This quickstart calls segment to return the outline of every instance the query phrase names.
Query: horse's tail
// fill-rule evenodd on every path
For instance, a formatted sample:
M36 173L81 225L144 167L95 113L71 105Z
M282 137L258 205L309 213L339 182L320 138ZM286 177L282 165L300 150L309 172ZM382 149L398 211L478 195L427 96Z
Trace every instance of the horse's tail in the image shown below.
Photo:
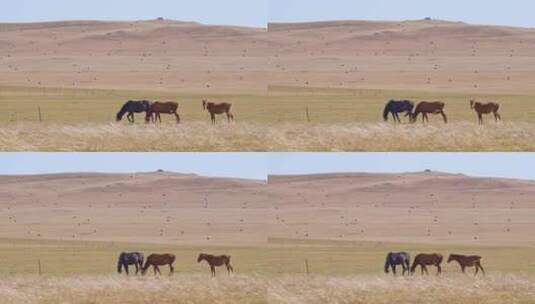
M390 100L385 106L383 113L383 117L384 121L387 121L388 119L388 113L390 112L390 108L391 102Z
M390 258L392 253L388 253L385 260L384 271L385 273L389 273L390 262Z
M120 275L122 273L123 259L125 253L124 252L120 254L118 259L117 266L117 270Z
M118 121L122 120L122 118L127 111L128 113L128 103L129 102L125 103L117 114L116 116L116 120Z

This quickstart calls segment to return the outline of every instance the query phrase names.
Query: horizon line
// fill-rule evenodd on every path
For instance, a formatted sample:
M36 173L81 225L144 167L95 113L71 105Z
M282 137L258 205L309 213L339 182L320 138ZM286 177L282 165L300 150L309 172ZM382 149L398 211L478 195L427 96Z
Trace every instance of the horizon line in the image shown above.
M266 174L264 179L224 175L217 175L201 174L193 172L183 172L159 169L155 171L73 171L26 173L0 173L0 177L32 177L47 176L70 175L88 175L92 174L105 175L124 175L147 174L172 174L188 176L194 176L204 178L229 179L249 181L257 181L268 182L270 177L295 177L318 176L351 175L357 175L361 174L372 175L405 175L421 174L456 175L464 176L470 178L479 178L502 179L535 182L535 179L516 177L493 175L487 175L469 174L461 172L451 172L428 169L421 171L343 171L321 172L294 173L272 174L270 173Z
M419 19L334 19L322 19L300 20L294 20L290 21L284 20L278 20L268 21L263 25L255 25L212 23L194 20L182 20L165 18L161 19L157 18L139 19L86 19L53 19L31 20L0 20L0 24L9 24L13 25L20 24L57 23L64 22L125 22L159 22L169 21L173 22L190 23L208 26L219 26L236 27L258 29L268 29L269 25L274 24L298 24L317 23L340 22L350 22L354 21L367 22L383 22L387 23L412 22L435 22L458 23L470 26L481 26L502 27L506 27L524 29L534 29L534 26L505 24L499 23L473 23L461 20L454 20L426 17Z

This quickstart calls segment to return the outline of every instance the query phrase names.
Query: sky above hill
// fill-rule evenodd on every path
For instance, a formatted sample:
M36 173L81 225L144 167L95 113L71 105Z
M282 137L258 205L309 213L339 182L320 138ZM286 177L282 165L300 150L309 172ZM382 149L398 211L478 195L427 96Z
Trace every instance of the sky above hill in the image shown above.
M492 24L535 27L535 21L532 17L535 6L535 2L527 0L494 1L482 0L459 0L439 1L417 0L364 0L235 0L150 0L100 0L84 1L62 0L3 0L0 15L0 21L35 21L88 19L111 20L129 20L152 19L160 17L188 21L196 21L208 24L220 24L264 27L268 21L286 22L351 19L378 20L395 20L422 19L427 17L480 24Z
M106 172L111 173L128 172L152 172L160 169L181 173L193 173L205 176L235 177L249 179L266 180L268 174L303 174L349 172L367 172L388 173L421 172L427 169L450 173L460 173L473 176L504 177L535 180L535 172L530 165L535 163L535 153L0 153L0 174L32 174L74 172Z

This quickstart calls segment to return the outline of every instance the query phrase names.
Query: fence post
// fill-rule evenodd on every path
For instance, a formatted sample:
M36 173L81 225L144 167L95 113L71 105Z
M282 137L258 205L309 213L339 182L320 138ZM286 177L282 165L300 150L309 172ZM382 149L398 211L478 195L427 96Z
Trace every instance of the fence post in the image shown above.
M308 122L312 121L310 119L309 111L309 107L307 104L306 108L306 112L307 122Z
M38 106L38 114L39 122L42 122L42 116L40 106Z
M309 271L309 264L308 259L305 259L305 271L308 276L310 272Z
M40 277L42 273L41 263L41 261L39 258L38 260L38 273Z

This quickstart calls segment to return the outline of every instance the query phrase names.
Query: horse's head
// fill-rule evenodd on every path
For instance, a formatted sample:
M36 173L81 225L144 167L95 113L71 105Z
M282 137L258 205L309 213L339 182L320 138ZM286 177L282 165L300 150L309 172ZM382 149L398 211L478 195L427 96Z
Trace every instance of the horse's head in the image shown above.
M474 99L470 99L470 108L473 109L474 108L475 100Z
M122 120L123 115L120 111L119 113L117 113L116 117L116 121L119 122Z
M455 256L457 255L451 254L450 254L448 258L447 263L449 263L454 260L455 260Z
M203 260L205 259L205 254L201 253L202 254L199 254L197 261L199 263Z

